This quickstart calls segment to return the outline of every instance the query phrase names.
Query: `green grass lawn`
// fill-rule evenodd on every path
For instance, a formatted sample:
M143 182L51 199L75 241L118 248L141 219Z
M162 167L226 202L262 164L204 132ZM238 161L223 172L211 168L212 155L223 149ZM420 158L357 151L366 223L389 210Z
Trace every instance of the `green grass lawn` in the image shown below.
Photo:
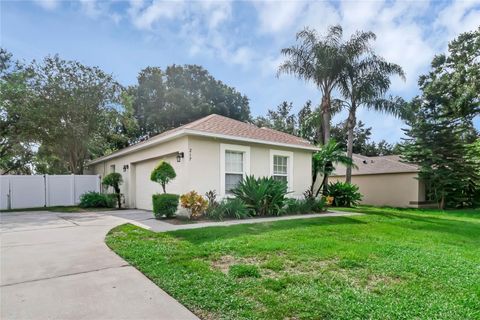
M370 213L363 216L321 218L179 231L158 234L130 225L118 226L107 235L106 242L111 248L196 314L205 319L420 319L480 319L480 210L451 211L446 213L435 210L421 211L363 207L356 210Z

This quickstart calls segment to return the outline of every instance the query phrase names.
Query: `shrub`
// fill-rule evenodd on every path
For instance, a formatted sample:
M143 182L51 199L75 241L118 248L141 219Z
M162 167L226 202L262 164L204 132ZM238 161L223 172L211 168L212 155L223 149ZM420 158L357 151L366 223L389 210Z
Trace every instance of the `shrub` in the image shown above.
M311 199L308 201L311 201L311 205L312 211L318 213L326 211L327 205L327 201L325 197L320 198Z
M257 216L276 215L280 215L284 206L285 196L287 193L287 186L284 182L275 180L273 177L268 177L256 178L253 176L248 176L243 180L242 180L232 192L240 199L243 200L247 207L253 210Z
M240 278L251 277L258 278L260 277L260 273L258 267L254 265L240 264L235 264L229 267L229 274L234 277L236 278Z
M167 162L163 161L160 161L157 166L156 166L152 172L150 177L151 181L161 184L164 193L166 193L166 184L167 184L176 177L176 175L175 171L171 165Z
M302 199L304 200L292 199L287 199L285 203L286 203L284 210L285 214L301 214L308 213L312 211L312 201L310 200Z
M156 194L152 196L153 202L153 212L156 219L160 219L164 214L167 218L173 216L177 210L179 197L178 195L165 193L163 194Z
M325 211L326 207L326 202L324 198L310 198L306 199L300 199L302 200L294 199L287 199L286 204L283 211L287 214L304 214L313 212L317 213Z
M218 203L216 199L217 198L217 194L215 190L211 190L207 192L206 191L205 196L207 199L209 207L214 207L219 204Z
M106 186L112 187L114 189L117 201L118 208L121 208L121 200L120 185L124 182L120 173L112 172L104 177L102 181L102 184Z
M354 206L358 204L362 198L362 195L358 192L359 188L357 185L341 182L336 182L330 184L328 188L328 195L333 197L333 206L342 207L349 207Z
M232 199L226 199L217 204L215 207L207 211L207 216L212 219L218 220L222 220L226 217L239 219L243 219L251 216L251 211L245 204L241 199L236 198Z
M204 214L208 206L208 201L206 200L200 195L195 191L190 191L180 197L181 206L184 208L189 209L191 212L190 218L197 218Z
M82 194L80 197L80 202L79 206L83 208L111 208L115 207L115 195L113 194L106 194L95 192L89 192Z

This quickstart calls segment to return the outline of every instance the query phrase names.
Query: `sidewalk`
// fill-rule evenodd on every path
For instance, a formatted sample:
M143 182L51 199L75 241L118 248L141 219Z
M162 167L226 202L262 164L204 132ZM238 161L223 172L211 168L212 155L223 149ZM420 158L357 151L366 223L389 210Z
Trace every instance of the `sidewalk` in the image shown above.
M159 220L154 219L151 212L145 211L133 210L129 213L123 213L117 214L109 212L109 214L129 220L131 223L146 229L156 232L165 232L178 230L195 229L207 227L228 226L243 224L251 224L267 222L302 219L324 218L331 217L352 216L363 215L360 213L349 212L329 211L322 213L299 215L295 215L274 217L254 218L238 220L233 220L213 222L202 222L176 225Z

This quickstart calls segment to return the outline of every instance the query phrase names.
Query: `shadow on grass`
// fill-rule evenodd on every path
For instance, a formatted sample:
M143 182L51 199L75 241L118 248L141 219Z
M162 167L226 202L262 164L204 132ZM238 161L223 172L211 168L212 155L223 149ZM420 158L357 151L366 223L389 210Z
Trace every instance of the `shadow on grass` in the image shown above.
M409 223L404 223L400 226L414 230L429 231L452 234L458 236L467 237L480 240L480 224L475 221L470 221L453 219L443 216L436 217L434 216L422 216L421 214L417 214L406 212L382 212L370 211L366 214L385 218L390 220L387 222L393 222L392 219L398 219L399 221L406 220L416 222L415 224Z
M188 241L193 244L200 244L215 241L219 239L229 239L247 235L258 235L266 232L273 231L291 230L301 228L307 228L315 226L345 225L360 224L366 224L367 222L348 217L330 217L328 218L317 218L279 221L227 226L209 227L198 229L196 229L193 233L192 230L181 230L169 232L171 235L183 240Z

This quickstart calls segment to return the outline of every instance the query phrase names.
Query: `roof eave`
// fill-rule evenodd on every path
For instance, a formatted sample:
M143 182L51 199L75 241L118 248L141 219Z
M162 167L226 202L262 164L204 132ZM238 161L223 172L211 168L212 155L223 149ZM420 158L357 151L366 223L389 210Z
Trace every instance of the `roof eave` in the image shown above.
M118 151L109 155L103 156L92 160L87 163L87 167L93 165L137 151L154 146L158 144L162 143L188 135L208 137L237 141L255 143L290 148L312 151L312 152L320 150L315 146L304 146L300 145L269 141L265 140L248 138L229 135L219 134L189 129L183 129L176 132L156 139L154 137L150 140L148 140L144 143L138 145L134 145Z

